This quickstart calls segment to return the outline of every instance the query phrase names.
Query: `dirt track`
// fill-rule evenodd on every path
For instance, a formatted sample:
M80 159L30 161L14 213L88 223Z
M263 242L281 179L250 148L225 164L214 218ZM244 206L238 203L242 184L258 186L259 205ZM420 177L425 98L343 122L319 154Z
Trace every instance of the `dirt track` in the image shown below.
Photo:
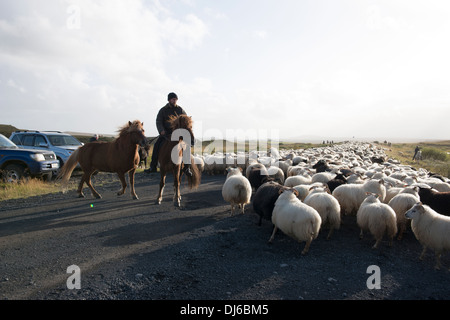
M258 217L249 206L245 215L229 216L229 206L222 200L221 191L225 176L202 176L202 183L197 191L189 191L183 181L181 210L174 208L172 202L172 178L168 176L163 203L159 206L154 204L157 192L158 176L141 174L136 177L136 192L141 200L132 200L128 192L122 197L115 196L120 184L114 175L100 174L94 178L94 185L102 195L102 199L93 199L86 189L86 199L76 198L75 191L27 199L3 201L0 210L0 299L186 299L240 299L244 300L279 299L450 299L450 254L442 257L443 268L439 272L433 269L435 261L433 253L428 252L424 261L418 259L421 247L410 230L390 248L385 240L378 251L371 249L374 240L369 236L359 241L359 231L354 217L345 217L341 229L336 231L330 241L325 240L326 233L321 233L311 246L309 253L305 256L299 255L305 244L299 244L279 232L271 245L267 243L272 230L271 222L264 220L262 226L257 225ZM66 283L70 275L66 271L71 264L80 267L81 289L68 290ZM381 273L381 289L367 289L367 279L372 275L366 271L370 265L379 266Z

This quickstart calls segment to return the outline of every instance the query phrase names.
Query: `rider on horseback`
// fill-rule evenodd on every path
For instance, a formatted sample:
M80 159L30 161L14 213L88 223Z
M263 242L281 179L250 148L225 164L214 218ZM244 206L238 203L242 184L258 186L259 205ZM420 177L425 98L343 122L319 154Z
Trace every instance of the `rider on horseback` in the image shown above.
M183 114L187 114L186 113L181 106L177 105L178 96L173 92L168 94L168 103L163 107L159 111L156 119L156 123L157 129L160 134L154 146L152 156L151 164L149 169L145 170L146 173L152 173L157 172L158 157L158 153L161 146L165 140L170 140L172 130L169 125L168 121L170 116L174 115L175 116ZM184 171L187 176L192 176L191 165L190 163L184 163ZM195 138L191 137L191 147L194 143L194 139Z

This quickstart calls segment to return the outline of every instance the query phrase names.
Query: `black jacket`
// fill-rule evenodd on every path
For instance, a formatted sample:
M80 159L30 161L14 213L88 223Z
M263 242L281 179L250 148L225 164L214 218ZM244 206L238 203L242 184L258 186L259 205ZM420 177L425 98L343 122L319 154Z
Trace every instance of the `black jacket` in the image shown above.
M172 131L170 127L168 122L170 114L171 115L175 115L175 116L183 114L187 114L186 113L183 109L183 108L177 105L173 108L168 102L166 105L159 110L156 120L156 124L159 135L162 131L166 131L166 135L171 133Z

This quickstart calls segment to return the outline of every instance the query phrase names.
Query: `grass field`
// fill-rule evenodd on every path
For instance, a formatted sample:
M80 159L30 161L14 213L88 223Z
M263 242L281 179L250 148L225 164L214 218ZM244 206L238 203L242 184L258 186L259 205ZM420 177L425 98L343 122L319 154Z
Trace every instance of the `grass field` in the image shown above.
M403 164L410 165L416 168L423 168L431 172L440 174L446 177L450 177L450 140L445 141L428 142L410 143L396 143L389 146L382 144L380 146L384 147L387 155L392 158L398 160ZM418 161L411 160L414 154L414 150L416 146L421 147L423 159Z

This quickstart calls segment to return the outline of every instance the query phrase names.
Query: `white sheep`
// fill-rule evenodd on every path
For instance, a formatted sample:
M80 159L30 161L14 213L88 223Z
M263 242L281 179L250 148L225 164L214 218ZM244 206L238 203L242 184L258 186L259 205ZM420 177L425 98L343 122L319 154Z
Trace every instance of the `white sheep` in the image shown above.
M320 182L325 184L332 179L337 175L329 172L318 172L320 173L315 173L311 178L311 183Z
M273 241L276 232L279 228L284 233L300 242L306 240L306 244L302 252L302 255L306 254L309 250L310 245L313 239L317 238L321 225L322 220L318 212L313 208L303 203L297 198L296 191L291 189L282 192L275 203L272 215L272 223L275 225L269 242Z
M317 210L322 220L322 226L328 225L329 229L329 232L327 236L327 240L330 239L334 229L340 229L341 220L340 205L336 198L335 198L324 188L317 187L312 190L304 200L305 204L310 206Z
M405 216L405 213L419 201L419 196L416 190L416 194L406 193L408 192L402 192L396 195L390 200L388 204L394 211L396 215L398 232L397 240L401 240L406 229L408 222Z
M355 214L358 210L361 204L364 200L366 196L366 192L376 193L380 196L380 201L383 201L386 195L386 188L383 183L382 179L378 180L371 180L367 181L363 184L344 184L339 186L335 188L332 194L339 202L341 206L341 212L345 214Z
M224 184L222 188L222 193L223 199L231 204L231 215L234 215L235 211L235 207L241 208L243 214L245 211L245 205L249 203L251 198L252 192L252 188L248 179L242 175L242 168L227 168L227 177Z
M387 234L389 241L389 246L391 246L393 238L397 232L397 226L396 215L393 209L389 205L382 203L378 198L378 194L371 193L367 193L367 195L357 212L357 225L361 228L360 237L362 240L363 236L363 232L368 230L374 237L376 241L372 248L376 249L383 238L384 234Z
M289 187L293 187L299 185L307 185L311 184L311 177L306 176L302 175L296 175L294 176L290 176L285 179L284 184L285 186Z
M428 206L418 202L409 210L405 214L406 218L412 219L411 226L413 232L416 238L421 244L423 246L423 250L420 256L420 260L422 261L427 248L434 250L436 257L436 262L435 269L440 269L441 265L441 261L440 260L442 253L450 249L450 217L439 214Z
M269 177L273 178L274 180L282 185L283 185L285 180L283 170L280 168L276 166L272 166L267 169L267 170Z

